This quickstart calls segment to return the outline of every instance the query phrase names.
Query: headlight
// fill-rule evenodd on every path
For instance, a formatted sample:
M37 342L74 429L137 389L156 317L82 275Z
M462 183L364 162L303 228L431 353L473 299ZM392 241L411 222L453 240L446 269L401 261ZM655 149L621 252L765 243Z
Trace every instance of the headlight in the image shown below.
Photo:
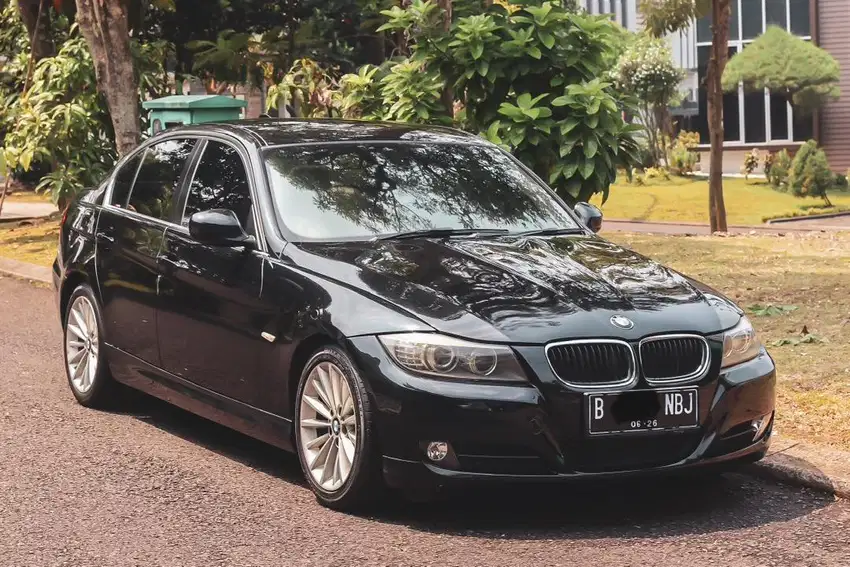
M724 368L745 362L754 358L759 355L762 344L757 337L756 333L750 322L746 317L742 317L739 323L734 327L723 334L723 354L722 367Z
M392 335L382 335L378 337L381 342L394 361L405 370L418 374L454 379L500 381L527 381L525 375L512 350L506 346L474 343L438 334L426 333L405 333Z

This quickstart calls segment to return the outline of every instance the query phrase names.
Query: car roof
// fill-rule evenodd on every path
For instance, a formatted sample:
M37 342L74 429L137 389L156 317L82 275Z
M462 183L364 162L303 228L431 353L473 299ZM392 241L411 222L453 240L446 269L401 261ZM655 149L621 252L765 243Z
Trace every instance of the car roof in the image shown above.
M206 123L182 127L170 128L164 132L172 133L182 130L194 130L224 131L251 140L255 144L262 147L294 144L336 142L361 142L400 141L442 143L456 143L485 142L481 138L459 130L440 126L427 126L397 123L356 120L322 119L283 119L251 119L223 122Z

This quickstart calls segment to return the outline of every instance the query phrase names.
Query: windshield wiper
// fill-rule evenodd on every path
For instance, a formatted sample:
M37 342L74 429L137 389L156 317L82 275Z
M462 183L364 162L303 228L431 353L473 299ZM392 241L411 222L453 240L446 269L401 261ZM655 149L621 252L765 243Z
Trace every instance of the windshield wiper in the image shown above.
M503 229L473 229L451 228L434 228L432 229L427 229L404 231L383 235L374 236L373 240L384 240L405 239L425 237L440 237L469 236L485 234L507 234L509 230Z
M575 227L576 228L551 228L537 229L515 233L511 233L511 236L551 236L558 235L581 234L586 233L583 229Z

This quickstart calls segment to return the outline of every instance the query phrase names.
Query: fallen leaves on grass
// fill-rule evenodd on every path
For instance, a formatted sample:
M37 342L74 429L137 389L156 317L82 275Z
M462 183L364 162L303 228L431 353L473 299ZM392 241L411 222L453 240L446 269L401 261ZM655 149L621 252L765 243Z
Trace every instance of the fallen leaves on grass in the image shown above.
M748 307L747 311L756 316L761 317L765 317L785 315L791 312L796 311L799 307L795 305L779 305L769 304L763 305L759 304L755 304Z
M827 341L817 335L811 334L807 334L800 337L793 337L780 339L771 343L771 346L775 347L779 347L788 345L793 346L804 344L822 343Z

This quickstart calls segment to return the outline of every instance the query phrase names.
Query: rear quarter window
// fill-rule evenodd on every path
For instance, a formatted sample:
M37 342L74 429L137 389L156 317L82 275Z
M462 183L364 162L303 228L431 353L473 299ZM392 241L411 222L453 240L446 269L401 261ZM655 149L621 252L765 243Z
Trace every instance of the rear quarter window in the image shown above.
M116 173L111 198L111 204L124 209L127 205L129 198L136 176L144 152L141 152L121 166Z

